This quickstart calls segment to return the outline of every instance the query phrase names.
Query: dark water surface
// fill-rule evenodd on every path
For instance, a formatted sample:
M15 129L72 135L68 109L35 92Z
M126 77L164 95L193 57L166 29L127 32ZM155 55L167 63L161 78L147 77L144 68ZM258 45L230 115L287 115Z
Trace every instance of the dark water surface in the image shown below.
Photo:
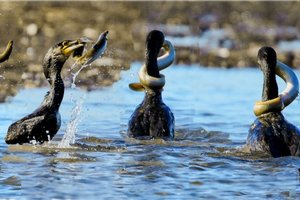
M174 66L163 71L166 76L166 84L163 96L165 102L173 110L176 120L176 134L174 141L153 140L143 141L126 138L127 121L135 108L143 99L143 93L129 91L128 83L137 81L137 72L140 64L134 62L131 70L123 72L122 79L111 87L87 93L78 89L67 89L61 108L62 126L54 141L43 145L17 145L9 146L5 144L4 139L8 126L14 121L33 111L41 102L48 88L23 90L10 102L0 105L0 128L1 132L0 143L0 198L27 199L37 199L41 198L54 199L191 199L293 199L300 198L300 187L298 173L300 161L297 157L273 158L266 158L249 154L242 149L250 125L255 119L252 109L255 101L260 99L262 87L262 73L257 69L229 69L203 68L196 66ZM299 99L283 111L288 120L295 124L300 124ZM64 134L71 137L75 133L75 144L71 145L60 144ZM285 85L280 80L280 91ZM72 112L75 106L78 112Z

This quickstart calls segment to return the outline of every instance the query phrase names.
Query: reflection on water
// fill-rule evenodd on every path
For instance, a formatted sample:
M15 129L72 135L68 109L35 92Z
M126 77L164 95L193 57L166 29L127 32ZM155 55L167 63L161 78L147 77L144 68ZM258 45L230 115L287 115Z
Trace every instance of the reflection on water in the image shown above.
M41 145L17 145L7 146L4 142L4 135L10 123L35 109L42 100L47 88L23 90L9 103L1 104L0 137L1 160L0 171L0 198L40 198L46 194L48 198L89 199L126 199L236 199L295 199L300 194L298 173L299 159L294 157L272 158L249 154L242 148L247 135L248 128L255 118L252 109L255 101L259 99L261 94L262 75L258 69L212 69L208 68L175 66L165 70L166 80L165 90L163 94L165 103L172 109L176 119L175 141L153 140L138 140L126 137L127 121L135 108L143 99L143 93L129 91L128 84L137 80L138 63L134 63L132 69L122 73L122 79L111 87L87 93L80 90L67 89L61 108L62 124L61 129L52 142ZM77 121L76 142L67 148L60 148L59 144L67 130L72 117L71 112L74 106L72 98L85 96L81 106L80 121ZM287 119L295 124L299 124L298 114L299 100L283 111ZM285 87L280 80L281 91Z

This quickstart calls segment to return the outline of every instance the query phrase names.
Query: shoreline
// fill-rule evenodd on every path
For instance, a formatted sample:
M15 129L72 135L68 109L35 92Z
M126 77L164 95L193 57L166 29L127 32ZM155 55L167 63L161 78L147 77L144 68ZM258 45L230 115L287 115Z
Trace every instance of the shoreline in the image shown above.
M18 68L14 67L16 64L9 61L7 63L3 63L0 69L0 102L4 102L15 95L16 95L19 89L25 88L48 87L48 83L43 75L42 65L32 64L28 66L22 65ZM217 52L212 52L201 54L202 51L189 48L176 48L176 59L174 63L176 65L183 65L189 68L189 65L207 68L228 68L226 69L235 68L255 68L258 66L256 62L256 56L244 58L243 53L239 52L231 51L229 56L225 58L217 55ZM79 74L76 80L77 87L88 91L110 86L121 78L120 73L124 70L128 70L131 64L118 59L114 59L109 57L105 54L103 58L101 58L91 65L83 69ZM72 82L72 73L69 69L72 61L68 61L63 69L62 74L66 89L70 87ZM294 66L288 61L290 54L279 54L278 59L290 66ZM139 59L132 62L138 62L143 63L143 59ZM25 72L21 70L25 68Z
M36 2L30 1L18 2L0 2L2 9L0 23L2 25L0 46L0 50L4 48L7 41L14 40L12 55L8 61L0 64L0 102L4 102L17 93L19 88L47 86L41 66L44 55L51 46L65 39L74 39L85 36L95 40L102 31L109 30L108 48L103 57L82 71L78 77L78 86L88 90L110 85L119 80L121 71L128 69L133 61L143 61L145 50L145 38L148 32L153 29L158 29L165 33L166 39L170 38L176 49L176 64L198 64L202 66L230 68L234 67L257 66L256 59L258 49L262 46L273 46L278 54L278 59L294 68L300 67L300 41L300 26L297 8L300 2L248 2L176 2L176 4L169 2L117 2ZM71 61L65 65L62 72L67 88L72 76L68 68ZM285 47L294 47L289 50ZM277 10L281 11L279 16ZM180 41L176 41L179 37Z

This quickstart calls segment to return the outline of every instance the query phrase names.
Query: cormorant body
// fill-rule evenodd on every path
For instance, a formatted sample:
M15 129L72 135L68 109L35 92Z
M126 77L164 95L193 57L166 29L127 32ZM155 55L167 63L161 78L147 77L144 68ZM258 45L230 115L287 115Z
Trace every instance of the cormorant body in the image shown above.
M300 133L299 129L295 126L287 121L282 114L281 111L284 107L280 106L274 106L273 105L274 109L267 112L259 115L252 125L251 125L246 143L246 147L252 152L258 152L276 157L287 156L300 156ZM262 102L270 102L278 97L282 98L281 94L278 96L278 88L276 80L276 71L277 59L276 53L273 48L269 47L264 47L259 50L258 55L258 62L261 69L264 75L264 80L262 98Z
M128 134L130 137L141 138L143 137L146 138L149 136L151 138L163 138L168 139L168 138L172 139L174 136L174 118L173 114L168 106L164 104L162 100L161 91L155 91L150 89L145 92L145 96L143 101L136 109L132 115L129 122Z
M147 85L143 85L145 93L145 96L143 101L136 109L131 116L128 125L128 136L141 139L146 138L157 138L172 139L174 136L174 124L175 122L173 114L168 106L163 102L162 97L162 90L163 84L161 88L148 87ZM147 37L146 44L147 47L146 52L146 61L145 65L146 69L146 72L149 77L160 78L164 75L159 74L159 70L157 60L158 55L162 46L164 42L164 36L162 32L154 30L149 33Z

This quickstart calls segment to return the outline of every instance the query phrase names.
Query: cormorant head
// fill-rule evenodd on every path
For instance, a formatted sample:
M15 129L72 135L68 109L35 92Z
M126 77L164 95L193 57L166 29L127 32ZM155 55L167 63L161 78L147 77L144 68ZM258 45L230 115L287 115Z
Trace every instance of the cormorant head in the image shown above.
M257 55L258 61L258 65L259 63L260 69L264 72L270 72L275 73L275 69L277 61L277 56L275 50L271 47L262 47L258 52L258 57Z
M156 30L152 30L147 36L146 41L146 66L148 75L159 78L160 77L159 73L159 69L157 63L157 58L161 48L163 46L164 40L164 34L160 31Z
M54 59L58 60L62 62L65 62L74 51L78 49L83 47L84 45L84 43L83 43L78 40L65 40L55 45L49 50L50 56Z
M278 97L278 88L276 80L276 70L277 58L275 50L271 47L262 47L258 52L258 60L259 66L264 75L264 84L263 88L262 99L263 101L267 101Z
M51 48L50 48L45 56L43 64L45 75L48 79L50 73L54 72L61 71L63 65L72 53L76 50L83 47L85 45L80 42L81 41L75 40L65 40L55 45Z
M150 51L156 53L154 54L158 54L164 42L164 35L161 31L155 30L154 30L150 32L149 33L147 36L146 43L147 51Z

